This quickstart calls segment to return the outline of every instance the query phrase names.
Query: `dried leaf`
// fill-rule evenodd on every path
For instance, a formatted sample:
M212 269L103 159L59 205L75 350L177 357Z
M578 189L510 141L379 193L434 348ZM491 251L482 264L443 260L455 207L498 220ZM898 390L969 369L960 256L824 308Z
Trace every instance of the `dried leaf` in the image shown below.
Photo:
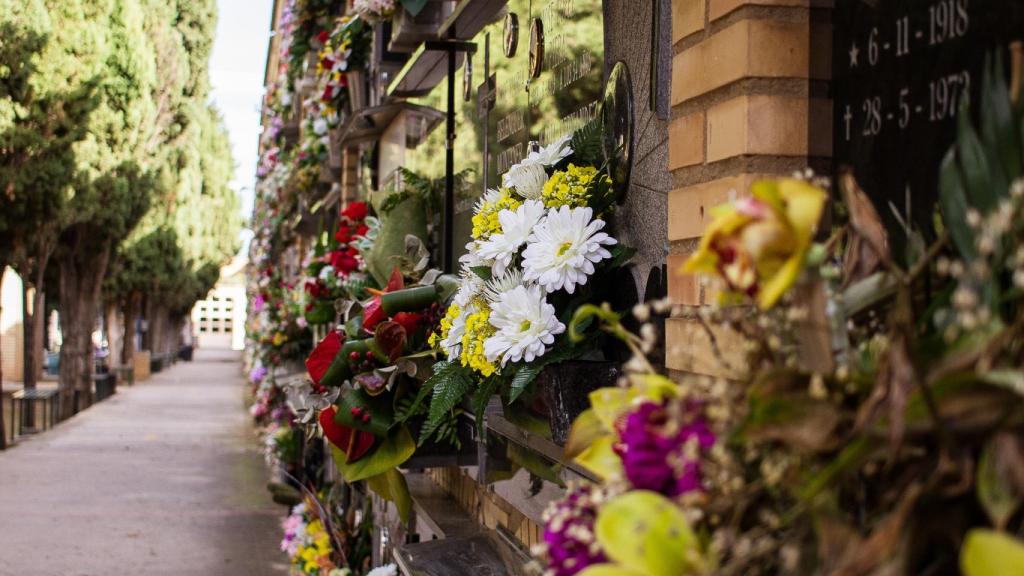
M889 262L891 255L887 232L878 213L867 194L859 186L851 169L841 168L838 181L843 200L848 209L852 231L851 240L844 259L844 287L870 276L883 264Z
M996 528L1002 530L1024 501L1024 493L1020 490L1024 476L1024 466L1019 439L1012 434L1002 433L991 439L982 452L978 465L976 490L978 499Z
M886 565L900 553L904 540L906 522L921 493L920 486L913 484L904 491L896 510L883 519L869 536L861 542L855 543L844 551L836 569L829 576L865 576Z
M874 424L881 415L887 415L889 430L890 449L893 454L899 449L905 434L905 415L909 397L916 386L917 376L909 355L906 337L898 333L894 338L879 370L875 388L871 396L865 401L857 415L856 428L861 430Z

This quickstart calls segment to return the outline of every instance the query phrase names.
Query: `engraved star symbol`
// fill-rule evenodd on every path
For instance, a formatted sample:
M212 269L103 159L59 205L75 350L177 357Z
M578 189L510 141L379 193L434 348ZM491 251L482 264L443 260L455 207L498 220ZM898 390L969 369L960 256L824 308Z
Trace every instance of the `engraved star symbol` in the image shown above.
M854 41L849 52L850 62L850 67L852 68L858 66L859 49Z

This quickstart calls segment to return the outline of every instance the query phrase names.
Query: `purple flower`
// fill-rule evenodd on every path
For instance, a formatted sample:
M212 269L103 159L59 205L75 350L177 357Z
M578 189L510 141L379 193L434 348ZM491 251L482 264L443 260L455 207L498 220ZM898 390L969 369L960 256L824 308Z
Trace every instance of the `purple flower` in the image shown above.
M252 369L250 373L250 379L254 384L258 384L265 378L268 373L267 368L261 364Z
M254 299L253 304L253 312L258 313L265 307L266 301L262 294L257 294Z
M671 498L701 489L700 466L700 456L715 443L715 436L700 415L700 407L695 403L668 402L661 404L645 401L619 422L619 440L614 449L621 458L627 478L635 489L655 491Z
M543 537L547 554L549 573L555 576L572 576L584 570L590 565L604 563L607 559L597 542L593 532L598 512L600 493L597 489L585 485L569 491L563 499L551 503L544 515L545 525Z

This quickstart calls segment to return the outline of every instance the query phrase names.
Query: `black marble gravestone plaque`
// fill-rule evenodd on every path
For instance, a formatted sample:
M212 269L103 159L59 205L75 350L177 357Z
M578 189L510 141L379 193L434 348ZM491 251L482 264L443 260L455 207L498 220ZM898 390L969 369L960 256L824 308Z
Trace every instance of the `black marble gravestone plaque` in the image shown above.
M860 184L878 204L880 212L892 223L889 201L902 213L908 201L915 221L926 231L936 195L938 166L955 139L959 105L965 93L970 95L974 115L987 56L1000 49L1005 54L1010 41L1024 39L1024 0L839 0L835 1L833 47L834 155L837 167L851 166Z

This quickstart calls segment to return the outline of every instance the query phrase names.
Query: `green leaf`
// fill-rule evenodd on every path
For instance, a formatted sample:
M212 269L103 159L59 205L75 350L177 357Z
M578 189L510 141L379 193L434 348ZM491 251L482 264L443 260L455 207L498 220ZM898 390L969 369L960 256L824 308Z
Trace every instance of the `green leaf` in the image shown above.
M960 172L957 165L955 152L951 149L944 158L940 166L939 187L939 203L945 226L949 231L954 244L962 257L966 260L971 261L977 256L973 232L966 219L966 215L969 208Z
M999 460L1000 454L997 448L996 439L987 443L982 452L978 464L976 490L979 501L994 525L999 529L1003 529L1022 503L1021 496L1013 487L1012 480L1008 479L1001 469Z
M564 341L550 350L543 356L534 360L534 362L522 365L516 373L510 384L510 402L517 400L530 384L536 380L547 366L579 357L586 352L585 347L575 347Z
M570 145L573 151L572 160L575 164L580 165L601 166L605 163L603 147L603 128L599 116L573 133Z
M385 438L396 423L393 402L387 395L371 396L362 390L353 388L351 384L347 382L342 387L342 391L336 404L337 410L334 419L336 423L353 429L370 433L379 438ZM370 414L370 421L364 421L361 415ZM361 417L356 417L353 413L353 408L357 408Z
M433 393L428 418L420 432L419 445L425 443L443 422L445 418L465 396L473 389L475 382L469 373L458 364L450 362L444 370L436 372L425 384L433 389Z
M486 432L484 413L491 397L497 392L501 382L499 378L491 377L484 380L480 385L474 394L472 402L472 408L474 413L479 435L485 438Z
M1002 533L984 529L975 529L968 532L965 542L961 551L960 564L964 576L1024 576L1024 542Z
M492 281L492 271L491 267L487 266L475 266L470 268L471 271L479 277L486 282Z
M982 137L987 149L997 155L1006 179L1011 181L1019 178L1024 171L1020 141L1017 134L1012 104L1004 73L1002 51L996 50L994 56L987 57L984 77L981 112L982 126ZM1008 189L995 190L1003 197L1008 193Z
M416 446L407 428L403 426L397 428L391 432L386 439L367 455L352 463L346 463L346 455L336 447L332 445L332 454L340 474L346 482L351 483L377 476L397 467L405 462L414 454Z
M606 504L599 513L595 526L596 537L605 553L618 564L627 566L649 576L677 576L699 573L704 566L697 539L681 509L674 502L659 494L648 491L632 491Z
M999 195L994 187L1001 182L1005 185L1005 177L989 158L970 120L969 98L966 94L962 97L960 110L958 114L958 135L956 147L963 176L963 182L968 193L967 200L983 214L987 214L997 206Z
M384 499L395 504L402 522L408 522L412 509L413 504L411 494L404 475L395 467L383 473L367 479L367 487Z

